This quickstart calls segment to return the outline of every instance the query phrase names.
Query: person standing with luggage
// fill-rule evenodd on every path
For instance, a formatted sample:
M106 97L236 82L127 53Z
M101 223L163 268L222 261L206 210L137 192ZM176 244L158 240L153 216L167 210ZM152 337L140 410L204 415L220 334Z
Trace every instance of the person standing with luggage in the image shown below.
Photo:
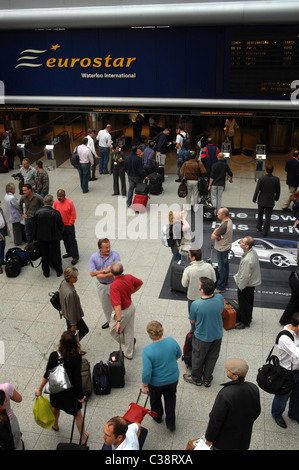
M75 289L74 285L78 279L78 270L73 267L67 267L64 272L64 279L61 284L59 290L59 296L61 307L61 312L66 321L67 329L75 333L79 330L78 337L80 342L86 335L90 331L83 319L84 313L81 304L80 299ZM81 354L84 355L87 351L81 351Z
M27 242L28 244L33 241L34 231L35 231L34 224L34 216L36 212L40 207L44 205L44 201L41 196L33 192L31 184L24 184L22 188L23 195L21 197L19 201L19 212L24 220L25 224L25 230Z
M38 388L35 392L36 397L41 396L44 388L48 381L50 371L56 367L59 363L61 355L63 364L71 384L71 388L50 395L50 402L53 407L53 412L55 417L55 421L52 429L57 432L59 431L59 419L61 410L70 415L75 416L75 422L80 435L83 424L83 418L81 410L82 404L86 398L83 393L82 386L81 370L82 364L82 358L80 352L80 348L76 337L71 331L65 331L62 335L59 342L58 351L54 351L50 354L43 378ZM85 429L83 429L82 445L86 445L89 435Z
M190 159L188 161L184 162L180 170L180 173L182 180L186 180L187 184L187 190L188 190L186 198L186 203L191 205L195 211L198 209L199 199L198 180L199 176L203 176L206 174L206 170L202 162L196 159L196 153L194 152L190 155Z
M164 397L166 420L166 426L171 432L175 431L176 425L175 406L176 408L176 393L179 376L179 370L177 362L182 354L181 348L175 340L171 337L163 338L163 328L161 323L157 321L152 321L147 324L146 330L152 342L143 349L142 354L143 367L142 374L142 393L147 394L149 391L150 397L151 409L159 415L153 418L157 423L161 423L163 414L162 396Z
M200 280L201 298L193 302L191 308L189 318L191 323L195 323L195 329L192 341L192 369L191 374L184 374L183 378L187 382L199 386L204 385L206 387L210 387L213 377L213 371L219 355L223 336L223 327L222 312L224 308L224 301L221 294L214 295L215 283L210 279L203 277Z
M112 337L123 345L124 356L128 359L133 359L135 341L134 334L135 306L132 301L131 296L141 288L143 281L129 274L123 274L123 266L119 261L112 263L110 270L114 277L114 279L110 287L110 294L111 304L114 310L111 316L110 327L110 333Z
M131 150L131 154L128 155L125 160L125 170L128 176L129 183L129 187L127 201L127 206L130 207L132 203L134 190L138 183L142 183L146 175L142 162L142 158L137 155L137 146L133 145Z
M281 335L278 341L279 357L279 362L280 366L292 372L294 380L294 387L290 393L283 395L275 395L272 404L271 414L277 425L283 428L288 427L282 415L285 409L289 400L289 407L288 414L289 418L299 423L299 313L294 313L291 319L291 323L285 326L283 330L286 334Z

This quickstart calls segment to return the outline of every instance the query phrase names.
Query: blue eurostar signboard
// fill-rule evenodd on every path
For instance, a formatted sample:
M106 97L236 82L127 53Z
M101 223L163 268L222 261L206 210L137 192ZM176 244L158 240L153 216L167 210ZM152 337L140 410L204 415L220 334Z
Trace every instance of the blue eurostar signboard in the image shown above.
M2 32L2 63L0 78L4 83L6 95L29 96L92 96L184 98L216 98L216 83L217 63L219 59L219 39L215 28L143 28L139 29L70 30Z

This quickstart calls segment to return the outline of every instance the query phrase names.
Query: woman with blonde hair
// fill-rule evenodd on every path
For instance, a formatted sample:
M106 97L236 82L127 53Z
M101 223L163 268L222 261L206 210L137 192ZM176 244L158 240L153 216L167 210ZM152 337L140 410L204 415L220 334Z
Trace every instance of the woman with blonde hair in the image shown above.
M163 327L161 323L157 321L150 321L146 328L148 334L152 342L143 349L142 354L143 367L142 376L142 393L150 393L150 397L151 409L159 415L155 419L156 422L161 423L163 414L162 394L164 398L166 419L166 426L171 431L175 431L175 420L176 392L179 375L179 371L177 361L182 355L181 349L177 342L172 337L163 338Z
M80 342L89 331L89 330L83 319L84 313L81 304L80 299L75 289L74 285L78 279L78 272L77 268L71 266L66 268L64 272L64 280L61 284L59 290L59 295L61 307L61 312L66 321L67 326L67 330L71 331L75 333L78 331L78 338ZM85 354L85 351L81 351L81 354Z

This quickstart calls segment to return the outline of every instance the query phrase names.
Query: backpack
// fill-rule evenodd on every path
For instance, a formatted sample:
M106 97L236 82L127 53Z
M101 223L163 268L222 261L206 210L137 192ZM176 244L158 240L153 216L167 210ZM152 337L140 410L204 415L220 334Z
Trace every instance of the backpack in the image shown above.
M101 361L95 365L93 369L93 389L96 395L103 395L110 394L111 390L111 388L108 376L108 368L107 364L105 364Z
M70 161L72 165L73 166L78 169L79 167L79 160L78 147L76 147L73 152L70 158Z
M92 393L92 385L90 369L90 365L89 361L85 358L82 358L81 372L82 386L83 392L86 397L89 397Z
M192 366L192 341L194 333L192 332L193 333L188 332L186 336L185 341L183 348L183 350L182 361L185 362L185 363L187 367Z
M28 263L28 259L27 252L18 247L14 247L7 250L5 258L7 262L10 259L14 258L19 260L20 264L21 267L26 266Z
M293 389L294 385L294 380L293 376L292 371L284 368L280 365L278 357L276 355L272 355L273 350L275 345L274 345L271 350L266 360L266 364L259 368L256 381L261 389L271 394L280 395L284 395L288 393ZM286 330L282 330L277 336L275 344L278 344L279 339L282 335L286 335L290 337L294 342L294 337L290 332Z

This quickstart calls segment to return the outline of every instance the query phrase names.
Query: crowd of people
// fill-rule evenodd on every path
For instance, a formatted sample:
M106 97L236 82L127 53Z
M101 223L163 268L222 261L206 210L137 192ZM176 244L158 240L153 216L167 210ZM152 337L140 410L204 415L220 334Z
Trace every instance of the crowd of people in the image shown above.
M18 246L23 243L25 234L26 243L39 242L44 276L49 278L52 267L59 278L63 275L59 290L61 313L66 322L66 330L61 336L58 349L50 354L44 375L34 394L39 398L48 381L50 371L62 361L69 376L72 388L50 396L55 418L54 431L59 432L59 418L61 410L74 416L78 430L83 436L82 445L87 443L89 434L83 426L82 407L85 397L82 390L81 371L82 357L88 352L80 346L83 339L89 332L80 299L75 287L79 273L75 266L79 260L79 250L75 232L76 211L73 202L67 197L64 189L58 189L56 201L49 191L49 178L40 160L32 167L25 157L20 170L20 200L16 196L16 186L12 183L7 183L5 200L6 216L0 207L0 271L5 260L5 237L9 235L8 221L12 226L14 243ZM218 278L212 265L202 260L202 250L191 248L188 233L190 228L183 213L172 211L169 219L171 246L174 262L180 259L182 244L187 247L190 263L183 272L182 285L187 288L188 314L192 336L192 372L183 375L184 381L192 385L210 387L213 379L213 372L220 354L223 334L222 312L224 307L223 297L229 278L229 254L233 238L233 227L228 208L222 206L222 193L228 176L232 183L233 173L212 138L208 137L199 154L191 150L188 133L178 126L174 143L177 153L178 181L187 180L189 203L194 206L201 201L198 186L198 175L207 177L208 187L219 223L210 235L217 254ZM80 184L84 194L88 192L88 181L96 179L95 166L99 159L99 174L113 174L113 195L127 196L127 206L131 206L135 186L160 165L165 166L171 129L165 129L149 142L134 146L128 156L111 139L111 124L96 135L91 129L78 147ZM206 443L214 449L249 449L253 424L261 412L259 388L246 380L249 364L242 358L230 358L225 363L226 374L230 381L224 384L212 406L205 434ZM121 345L125 358L131 361L134 357L136 340L134 331L135 307L131 296L141 288L143 281L130 274L125 274L120 254L112 250L110 240L102 237L98 242L98 250L89 257L89 273L95 280L100 303L106 319L101 328L109 329L111 337ZM173 433L176 428L176 394L179 377L178 359L182 356L182 350L175 338L164 336L163 325L157 320L148 322L146 330L151 341L142 351L141 391L150 396L151 409L156 412L155 421L160 424L165 412L167 428ZM278 426L287 427L282 415L289 400L289 417L299 422L298 394L299 390L299 324L298 285L294 284L291 301L280 322L293 338L282 336L278 343L281 365L293 373L295 385L288 395L274 397L271 414ZM243 253L235 279L238 297L238 313L236 329L241 330L250 327L253 312L255 287L261 284L261 272L253 236L245 236L240 243ZM19 402L23 399L11 383L2 383L0 387L0 448L15 449L24 448L18 422L10 407L9 400ZM273 175L273 165L267 165L265 176L258 181L253 197L253 202L258 202L257 230L267 234L274 204L280 198L280 180ZM104 444L116 450L139 450L141 427L139 423L128 424L123 418L115 416L106 423L103 436ZM290 193L283 210L287 210L292 199L297 214L299 176L297 181L287 180ZM286 168L293 176L299 162L299 153L295 151L290 171L288 162ZM63 271L62 258L71 258L70 266ZM127 195L125 173L128 177L129 187ZM66 253L61 256L61 240ZM95 149L95 141L99 147L99 158Z

